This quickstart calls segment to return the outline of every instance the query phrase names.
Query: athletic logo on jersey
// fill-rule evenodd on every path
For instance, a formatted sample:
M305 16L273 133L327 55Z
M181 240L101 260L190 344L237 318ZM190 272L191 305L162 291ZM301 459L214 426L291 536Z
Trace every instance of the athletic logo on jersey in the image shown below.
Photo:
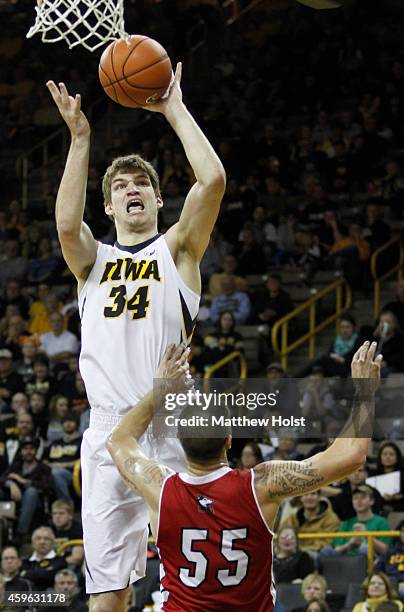
M157 259L143 259L139 261L129 257L125 258L126 259L118 258L113 261L106 261L103 273L100 281L100 285L107 281L114 282L119 281L154 280L161 283L161 279Z
M198 496L198 503L200 507L200 511L207 513L213 513L213 500L210 499L204 496Z

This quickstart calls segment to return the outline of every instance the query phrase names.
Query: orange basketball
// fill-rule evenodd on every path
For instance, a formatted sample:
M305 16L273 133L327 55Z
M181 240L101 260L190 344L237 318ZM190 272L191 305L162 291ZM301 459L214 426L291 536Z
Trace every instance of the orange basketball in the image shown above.
M142 35L131 35L129 43L122 39L112 42L104 51L99 62L99 78L104 91L109 97L122 106L136 108L157 100L166 92L172 77L172 65L166 51L157 41Z

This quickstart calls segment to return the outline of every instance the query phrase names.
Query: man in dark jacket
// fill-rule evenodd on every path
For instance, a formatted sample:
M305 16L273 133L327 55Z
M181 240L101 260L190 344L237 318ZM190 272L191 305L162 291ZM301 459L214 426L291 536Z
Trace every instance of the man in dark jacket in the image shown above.
M400 597L404 597L404 520L402 520L397 527L400 532L400 536L382 557L380 557L374 567L374 572L384 572L395 585L399 592Z
M271 326L279 319L292 310L294 307L288 293L283 290L281 283L281 277L277 274L270 274L267 279L266 284L266 289L263 293L257 294L255 301L255 315L254 322L267 324Z
M8 546L3 549L1 556L1 572L5 580L5 591L9 592L26 591L30 591L32 590L30 582L26 579L21 577L20 574L21 566L22 562L19 556L18 550L13 546Z
M33 585L34 590L43 591L50 587L53 587L55 577L58 572L66 567L66 560L54 552L55 539L53 531L50 527L42 526L35 530L32 535L32 543L33 553L30 558L23 561L21 572L21 576L31 581Z
M14 461L10 466L2 475L0 479L0 499L5 500L11 499L21 504L17 526L17 540L29 533L35 513L40 507L42 499L51 493L52 489L52 478L50 468L40 461L36 460L37 444L36 439L30 438L25 438L20 442L21 450L21 457Z

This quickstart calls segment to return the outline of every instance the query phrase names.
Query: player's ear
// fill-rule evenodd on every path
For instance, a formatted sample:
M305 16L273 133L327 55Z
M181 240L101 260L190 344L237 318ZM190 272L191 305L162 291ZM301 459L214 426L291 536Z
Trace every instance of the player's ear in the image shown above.
M113 220L113 215L112 206L110 202L104 200L104 210L107 216L112 220Z
M160 193L158 193L156 197L157 207L158 209L163 207L163 201L162 197Z

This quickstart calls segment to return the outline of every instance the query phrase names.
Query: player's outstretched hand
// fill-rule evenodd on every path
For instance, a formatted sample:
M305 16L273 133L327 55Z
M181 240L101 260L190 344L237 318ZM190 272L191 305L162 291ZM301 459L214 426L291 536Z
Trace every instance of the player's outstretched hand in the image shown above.
M168 346L157 370L155 378L173 380L179 380L188 378L189 370L189 364L188 360L190 349L183 342L178 345L172 344Z
M383 360L383 356L380 353L375 359L374 357L377 346L377 342L372 342L366 341L356 352L352 360L351 366L352 378L355 379L367 379L371 381L370 386L371 390L375 392L380 380L380 376L381 364Z
M166 117L171 113L175 114L176 109L182 104L182 93L180 85L182 73L182 63L179 62L176 67L175 75L173 74L172 80L168 89L164 96L156 102L152 102L141 108L154 112L162 112Z
M52 81L48 81L46 85L51 94L54 101L62 117L66 123L71 133L72 137L89 137L90 133L90 126L87 119L81 109L81 96L77 93L75 97L70 96L64 83L59 83L59 87Z

